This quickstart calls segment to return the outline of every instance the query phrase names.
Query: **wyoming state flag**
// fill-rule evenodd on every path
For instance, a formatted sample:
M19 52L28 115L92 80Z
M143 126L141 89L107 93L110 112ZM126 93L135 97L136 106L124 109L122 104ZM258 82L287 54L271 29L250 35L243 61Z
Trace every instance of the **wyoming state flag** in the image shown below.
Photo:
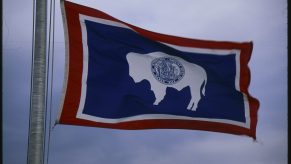
M62 7L66 42L66 70L63 95L60 114L57 121L62 124L121 129L189 129L211 131L251 136L256 139L257 111L260 103L248 93L248 88L250 81L250 72L248 65L252 50L252 42L238 42L214 41L191 39L155 33L118 20L98 10L64 1Z

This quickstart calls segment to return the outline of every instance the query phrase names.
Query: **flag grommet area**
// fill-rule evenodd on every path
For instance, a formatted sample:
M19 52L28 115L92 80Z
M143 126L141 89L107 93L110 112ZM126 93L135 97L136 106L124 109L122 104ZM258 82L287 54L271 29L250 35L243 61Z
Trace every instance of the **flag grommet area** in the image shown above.
M252 52L253 42L214 41L185 38L152 32L121 21L98 10L65 1L61 1L62 7L66 47L66 65L64 87L61 108L57 122L62 124L120 129L189 129L210 131L249 136L256 139L257 116L259 105L259 101L250 95L248 89L250 82L250 70L248 65Z

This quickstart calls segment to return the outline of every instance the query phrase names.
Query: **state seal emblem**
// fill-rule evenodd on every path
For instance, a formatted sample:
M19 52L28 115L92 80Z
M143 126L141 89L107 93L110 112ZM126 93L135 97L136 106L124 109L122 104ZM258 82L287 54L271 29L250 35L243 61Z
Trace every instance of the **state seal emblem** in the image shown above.
M162 57L154 59L151 63L151 69L152 73L156 80L163 84L168 85L176 84L178 82L184 77L185 71L184 67L177 59L170 57Z

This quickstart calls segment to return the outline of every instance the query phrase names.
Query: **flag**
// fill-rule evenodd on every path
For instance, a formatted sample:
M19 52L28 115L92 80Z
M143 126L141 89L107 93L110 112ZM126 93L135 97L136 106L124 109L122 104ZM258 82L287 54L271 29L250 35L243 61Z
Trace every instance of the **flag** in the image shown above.
M248 65L251 56L253 44L249 42L214 41L185 38L167 35L149 31L121 21L95 9L64 1L62 5L66 47L66 56L64 88L60 112L57 122L62 124L120 129L188 129L210 131L250 136L256 138L257 113L259 105L259 101L251 96L248 91L250 80L250 72Z

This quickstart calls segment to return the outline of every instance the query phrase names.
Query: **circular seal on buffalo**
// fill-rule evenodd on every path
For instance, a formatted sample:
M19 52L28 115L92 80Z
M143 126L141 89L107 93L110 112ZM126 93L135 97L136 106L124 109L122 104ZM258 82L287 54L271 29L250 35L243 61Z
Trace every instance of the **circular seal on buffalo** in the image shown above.
M175 84L181 80L184 76L185 72L184 66L176 59L171 57L162 57L154 59L151 63L151 69L152 73L156 80L163 84L170 85Z

